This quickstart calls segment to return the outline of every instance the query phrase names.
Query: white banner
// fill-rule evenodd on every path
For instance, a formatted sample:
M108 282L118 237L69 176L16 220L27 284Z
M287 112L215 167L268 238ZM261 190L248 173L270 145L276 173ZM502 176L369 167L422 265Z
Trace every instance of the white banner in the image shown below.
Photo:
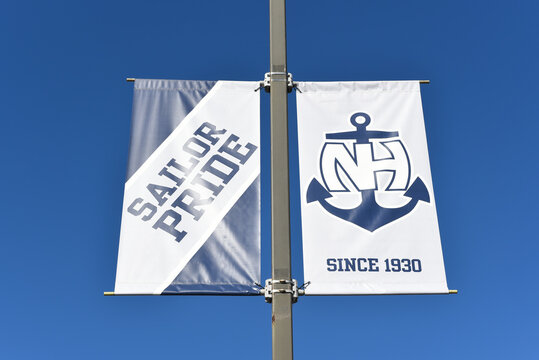
M306 295L339 294L399 294L448 293L446 281L430 170L419 86L419 82L302 82L298 84L297 101L302 224L304 260L304 281L311 281L306 290Z
M260 281L260 212L259 179L260 170L259 95L257 82L234 82L228 81L206 82L171 80L137 80L135 84L135 95L128 178L125 189L115 292L119 294L221 293L236 294L258 294L256 283Z

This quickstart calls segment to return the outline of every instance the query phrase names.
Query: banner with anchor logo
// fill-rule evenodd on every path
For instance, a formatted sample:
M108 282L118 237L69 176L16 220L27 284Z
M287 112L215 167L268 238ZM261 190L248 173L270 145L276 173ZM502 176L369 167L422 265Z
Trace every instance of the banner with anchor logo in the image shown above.
M329 294L395 294L448 293L446 281L431 177L419 86L417 81L397 81L393 82L299 82L297 95L301 201L305 281L310 282L306 290L306 295Z

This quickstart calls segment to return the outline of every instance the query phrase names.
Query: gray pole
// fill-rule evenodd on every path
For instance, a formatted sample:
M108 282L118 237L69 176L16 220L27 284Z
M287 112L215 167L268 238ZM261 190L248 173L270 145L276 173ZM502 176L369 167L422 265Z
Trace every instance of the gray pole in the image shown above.
M272 278L274 282L272 304L272 352L274 360L293 360L292 323L292 296L291 292L279 293L279 289L291 289L290 281L291 277L290 244L289 193L288 142L287 66L286 61L286 29L285 0L270 0L270 89L271 129L271 163L272 233ZM278 280L288 280L287 284L277 284Z

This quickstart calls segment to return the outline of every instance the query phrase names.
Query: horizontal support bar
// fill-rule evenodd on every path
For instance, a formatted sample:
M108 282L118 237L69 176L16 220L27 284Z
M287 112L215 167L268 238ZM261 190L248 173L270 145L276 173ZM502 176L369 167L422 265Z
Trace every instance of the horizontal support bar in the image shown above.
M219 294L197 293L166 294L117 294L113 292L104 292L104 296L161 296L198 295L202 295L209 296L207 295L220 296L256 296L265 294L265 290L261 289L259 294ZM310 296L363 296L388 295L439 295L458 294L458 290L451 290L447 293L409 293L405 294L403 293L381 294L329 294L319 295L305 294L305 290L299 288L299 295L301 296L305 295Z
M310 294L308 293L304 295L308 296L382 296L409 295L448 295L457 294L459 290L449 290L449 292L447 293L397 293L375 294Z
M422 84L430 84L430 80L419 80L419 83ZM133 78L126 78L126 81L129 82L133 82L137 79ZM264 81L260 82L263 83L263 82Z
M220 294L200 293L178 293L164 294L136 293L124 293L118 294L114 292L104 292L103 295L106 296L181 296L187 296L193 295L202 296L255 296L264 295L260 293L258 294L250 294L252 293L246 294L230 294L224 293Z

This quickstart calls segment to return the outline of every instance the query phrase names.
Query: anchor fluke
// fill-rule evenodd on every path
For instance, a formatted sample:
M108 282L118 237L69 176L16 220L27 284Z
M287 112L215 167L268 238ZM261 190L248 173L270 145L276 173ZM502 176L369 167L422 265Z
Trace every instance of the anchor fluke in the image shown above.
M404 196L408 197L415 200L422 201L429 203L430 203L430 196L428 191L423 181L418 177L417 177L410 187L408 189L404 194Z
M307 203L311 203L311 202L324 200L324 199L332 197L332 196L319 182L319 181L314 178L313 179L309 185L307 191L306 197Z
M395 208L386 208L379 205L376 201L374 190L362 190L362 201L360 205L351 209L342 209L328 203L327 198L331 198L332 196L317 179L313 179L309 185L306 196L308 203L317 201L327 211L331 214L344 220L354 224L370 232L372 232L408 214L415 208L419 201L430 203L430 196L427 188L422 180L418 177L403 195L411 199L403 206Z

